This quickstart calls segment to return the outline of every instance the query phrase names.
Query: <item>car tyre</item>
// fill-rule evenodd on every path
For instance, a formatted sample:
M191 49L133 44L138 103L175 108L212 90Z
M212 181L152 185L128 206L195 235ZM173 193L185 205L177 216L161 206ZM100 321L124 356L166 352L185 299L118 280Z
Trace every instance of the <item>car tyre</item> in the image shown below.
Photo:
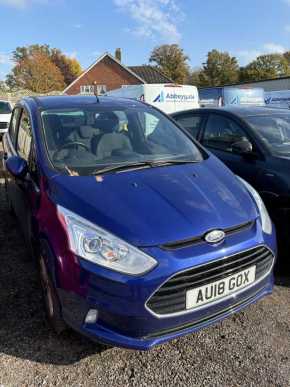
M62 333L67 330L67 326L64 321L62 317L61 308L60 302L55 288L53 283L51 279L45 263L45 259L41 255L39 262L39 266L41 284L44 304L46 315L47 320L49 324L58 335Z

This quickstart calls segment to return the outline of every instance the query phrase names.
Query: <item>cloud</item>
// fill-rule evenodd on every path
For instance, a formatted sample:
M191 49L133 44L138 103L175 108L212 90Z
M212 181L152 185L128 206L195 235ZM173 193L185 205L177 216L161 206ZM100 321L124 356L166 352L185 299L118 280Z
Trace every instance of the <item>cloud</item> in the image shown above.
M102 52L100 51L93 51L90 55L90 57L94 57L95 59L101 56L102 54Z
M265 43L262 47L258 49L248 50L241 50L237 52L236 53L236 57L237 56L240 63L243 66L247 65L250 62L254 60L259 56L264 54L279 53L283 53L288 50L287 49L287 48L279 44L278 44L270 42L269 43Z
M262 54L261 51L255 50L241 50L236 53L237 58L238 56L239 63L243 66L253 61L256 57L261 55Z
M77 24L79 23L73 25L73 27L77 29L80 29L84 26L81 24Z
M284 28L286 32L290 32L290 25L286 25Z
M126 28L126 30L140 37L163 41L167 43L175 43L179 42L181 38L181 34L177 26L178 21L182 20L184 16L181 10L177 4L176 0L114 0L115 5L124 12L128 14L135 23L135 27L131 29Z
M271 43L267 43L263 46L266 51L266 53L283 53L288 50L287 49L287 48L279 44Z
M72 59L76 59L76 58L78 54L78 53L77 51L74 51L70 52L66 52L65 55L70 58Z
M10 6L18 8L23 8L27 5L28 1L29 0L0 0L0 6L1 4Z
M8 65L12 64L12 62L11 58L9 54L0 52L0 64L3 65Z
M47 0L0 0L0 6L3 5L10 6L12 7L21 9L22 8L26 8L26 7L31 5L34 3L45 3L49 1Z

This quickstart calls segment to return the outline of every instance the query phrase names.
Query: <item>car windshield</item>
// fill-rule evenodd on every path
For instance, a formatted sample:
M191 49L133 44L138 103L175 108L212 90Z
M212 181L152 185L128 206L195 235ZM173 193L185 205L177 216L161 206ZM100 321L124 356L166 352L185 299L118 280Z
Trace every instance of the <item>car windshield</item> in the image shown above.
M0 114L10 114L11 112L11 108L9 103L4 101L0 101Z
M41 113L46 145L50 160L56 169L78 175L84 175L97 174L98 170L104 170L111 167L126 166L146 163L169 162L200 162L203 157L198 147L167 117L153 108L133 105L130 107L110 108L95 104L92 106L88 106L78 109L46 110Z
M290 156L290 113L279 113L281 114L276 113L271 115L255 116L247 117L246 119L253 128L259 132L260 136L265 144L273 155L280 156Z

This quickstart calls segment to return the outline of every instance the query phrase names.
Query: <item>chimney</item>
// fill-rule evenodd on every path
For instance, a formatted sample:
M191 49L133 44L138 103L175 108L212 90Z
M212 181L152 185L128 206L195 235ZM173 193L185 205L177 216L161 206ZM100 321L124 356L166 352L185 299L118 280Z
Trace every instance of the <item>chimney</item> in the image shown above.
M120 63L122 60L122 53L121 48L117 48L115 51L115 57Z

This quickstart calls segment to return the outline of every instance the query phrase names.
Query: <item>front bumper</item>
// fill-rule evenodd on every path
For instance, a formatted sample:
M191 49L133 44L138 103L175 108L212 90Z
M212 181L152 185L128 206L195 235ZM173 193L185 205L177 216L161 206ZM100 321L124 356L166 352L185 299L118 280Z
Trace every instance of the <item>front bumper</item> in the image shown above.
M132 349L146 351L156 346L185 335L196 332L213 324L217 323L263 298L272 293L273 285L273 278L271 275L266 284L250 297L245 299L243 302L234 304L228 309L220 313L208 320L205 319L197 322L191 322L187 324L179 325L170 330L164 330L148 336L138 337L129 336L118 332L100 324L90 325L91 324L78 325L74 325L71 320L66 321L71 327L92 340L115 346Z
M273 275L272 270L260 281L249 286L239 293L217 303L209 305L201 310L190 310L183 314L168 316L161 318L155 316L146 308L145 304L158 287L174 274L192 267L219 259L223 256L228 256L244 250L250 249L262 244L268 247L276 255L275 231L270 237L261 233L260 227L254 227L253 229L233 235L227 239L223 247L215 247L204 244L182 249L169 253L156 248L149 248L145 251L159 260L159 266L149 273L141 277L131 277L99 267L87 261L79 260L81 269L79 274L80 286L78 290L69 290L59 286L59 292L64 318L69 325L92 339L117 346L141 350L147 350L156 345L189 333L197 331L227 317L271 293L273 288ZM89 324L84 323L87 312L91 309L96 309L98 313L97 323Z

